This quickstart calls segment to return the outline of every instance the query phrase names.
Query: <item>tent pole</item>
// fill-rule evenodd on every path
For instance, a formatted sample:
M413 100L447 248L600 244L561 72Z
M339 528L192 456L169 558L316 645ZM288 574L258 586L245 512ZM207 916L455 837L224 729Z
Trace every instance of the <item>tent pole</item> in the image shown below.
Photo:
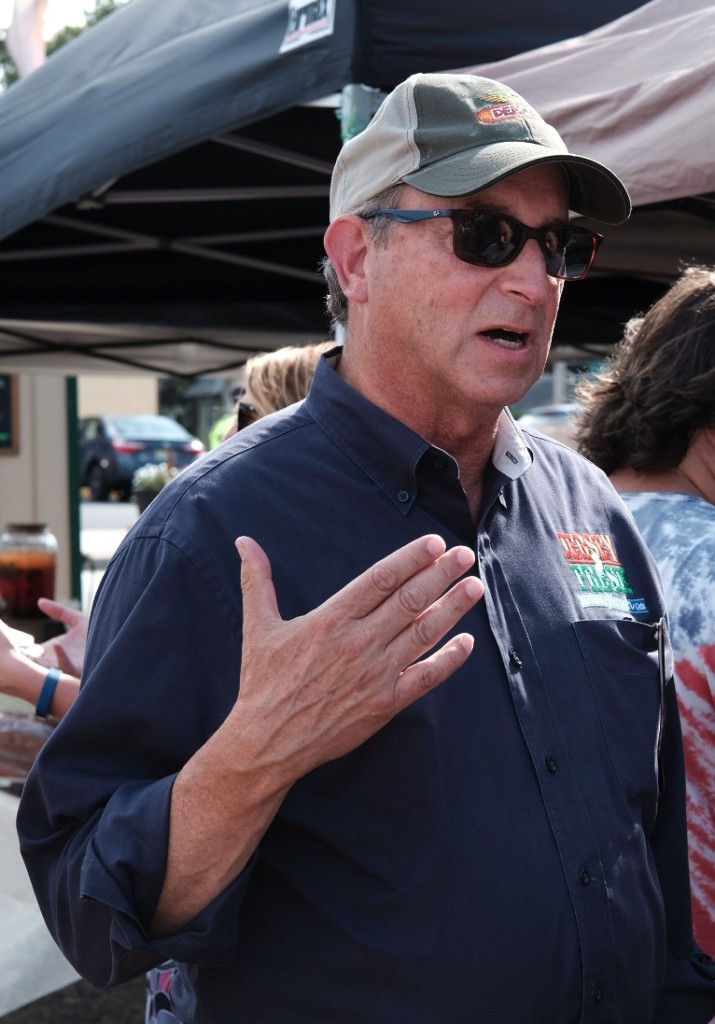
M66 377L67 439L67 462L68 510L70 541L70 582L72 599L77 601L80 608L82 599L81 584L82 555L80 545L79 484L78 447L77 441L78 431L78 412L77 381L76 377Z

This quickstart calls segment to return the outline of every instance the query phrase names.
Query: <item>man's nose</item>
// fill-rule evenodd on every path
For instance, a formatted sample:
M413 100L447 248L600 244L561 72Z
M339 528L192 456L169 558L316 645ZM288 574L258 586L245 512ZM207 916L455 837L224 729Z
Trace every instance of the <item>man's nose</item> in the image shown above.
M534 239L528 239L516 258L503 269L504 280L508 287L525 295L533 302L543 302L551 295L555 287L559 287L561 283L547 273L545 255L539 243Z

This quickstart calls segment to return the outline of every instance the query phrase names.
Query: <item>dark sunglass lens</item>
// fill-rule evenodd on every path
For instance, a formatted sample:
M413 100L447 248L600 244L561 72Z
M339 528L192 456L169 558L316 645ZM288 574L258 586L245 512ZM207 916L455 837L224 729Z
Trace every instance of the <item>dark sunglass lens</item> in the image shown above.
M568 276L565 256L569 242L570 228L555 227L546 229L543 238L543 246L547 272L549 275L562 278Z
M257 418L257 410L251 403L240 402L238 406L237 421L237 429L239 431L254 422Z
M460 218L455 222L454 241L455 254L464 261L483 266L498 266L510 261L518 249L521 236L518 223L499 215L479 211Z
M600 237L585 229L569 225L555 225L540 229L528 228L509 216L485 211L460 211L452 211L453 223L453 244L455 255L465 262L484 267L500 267L510 263L520 252L527 240L535 239L542 248L547 272L550 276L562 279L575 280L585 277L593 261Z
M565 279L578 279L586 274L592 261L594 253L594 241L591 233L566 226L561 228L547 229L544 240L544 248L547 271L550 275Z

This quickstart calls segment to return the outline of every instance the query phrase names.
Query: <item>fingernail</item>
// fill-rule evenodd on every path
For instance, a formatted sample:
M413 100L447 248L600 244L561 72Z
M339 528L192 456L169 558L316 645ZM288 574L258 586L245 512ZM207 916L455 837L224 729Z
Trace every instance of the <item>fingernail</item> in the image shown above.
M436 557L443 553L445 549L444 541L440 537L434 536L428 539L427 546L428 553L433 556Z
M466 568L472 565L475 560L474 552L467 548L463 547L457 549L457 558L459 565Z
M474 645L474 637L470 634L465 634L460 635L459 640L461 645L464 651L468 654L472 652Z

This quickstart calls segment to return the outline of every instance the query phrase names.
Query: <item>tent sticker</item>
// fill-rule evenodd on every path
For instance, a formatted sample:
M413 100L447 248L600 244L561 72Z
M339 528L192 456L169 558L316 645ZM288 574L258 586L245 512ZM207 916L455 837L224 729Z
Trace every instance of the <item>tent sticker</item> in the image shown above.
M335 0L289 0L288 21L288 27L279 52L284 53L333 34L334 10Z

